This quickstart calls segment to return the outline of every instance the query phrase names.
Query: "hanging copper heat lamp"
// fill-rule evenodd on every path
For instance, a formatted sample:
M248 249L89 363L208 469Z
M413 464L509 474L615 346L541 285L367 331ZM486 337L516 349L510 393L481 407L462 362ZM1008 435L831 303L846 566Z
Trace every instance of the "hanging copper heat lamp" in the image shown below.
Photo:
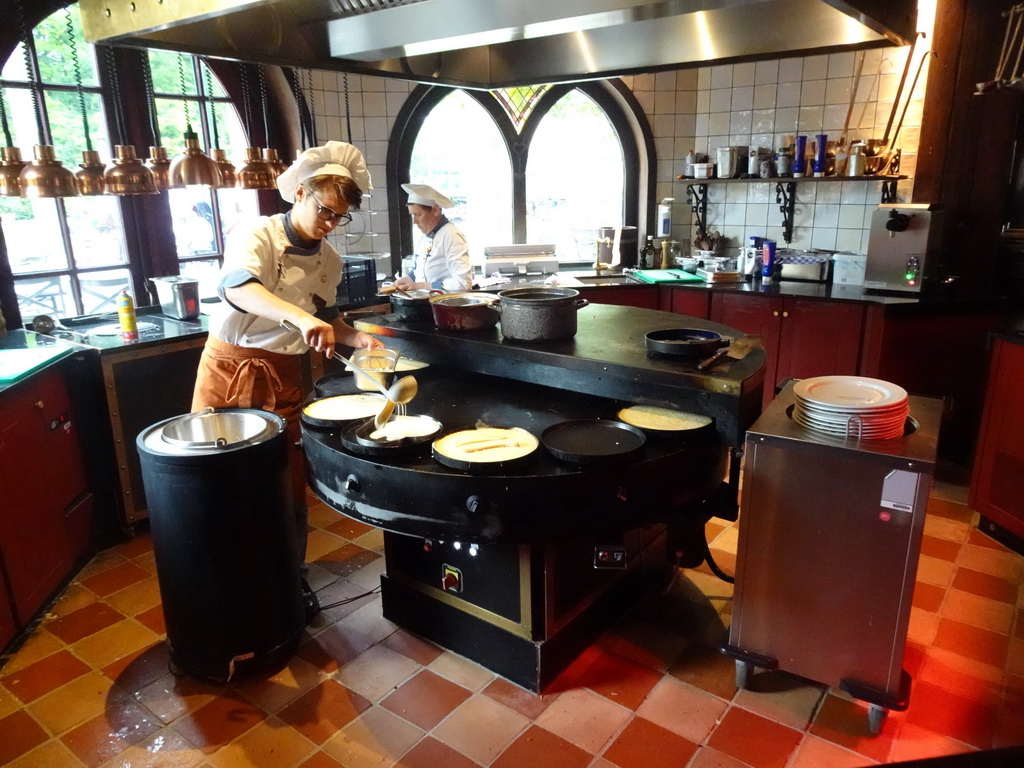
M82 162L79 166L80 170L75 173L81 195L104 195L104 165L100 160L99 153L93 149L89 127L82 81L81 69L78 54L72 14L70 5L64 8L67 33L67 40L72 63L86 148L82 153Z
M178 53L178 70L186 127L183 133L184 147L181 152L172 159L169 171L169 180L172 188L193 187L199 186L208 188L221 186L220 172L215 162L204 153L199 143L199 137L192 127L189 115L189 103L186 97L186 90L184 68L184 55Z
M151 174L155 188L159 191L166 190L171 188L170 176L170 160L167 155L166 149L161 146L151 146L149 149L150 153L144 164Z
M286 171L288 166L280 157L277 149L268 147L262 150L263 160L270 166L274 173L276 187L276 178Z
M19 178L23 196L33 198L66 197L77 196L79 192L78 182L74 174L57 160L53 145L34 145L34 161L28 164L21 170Z
M143 194L156 194L157 190L152 173L145 167L137 156L134 145L119 143L114 146L114 156L104 170L103 181L106 194L121 196ZM109 46L102 46L104 55L103 59L111 86L115 117L117 135L122 138L126 135L119 83L118 68L114 56L114 49Z
M237 186L244 189L256 190L265 189L276 189L277 171L263 159L261 149L257 147L246 147L245 152L245 164L237 172Z
M227 157L226 150L219 148L213 148L211 151L211 157L217 165L220 172L222 188L232 188L236 186L237 182L237 173L235 167Z
M20 148L12 146L6 146L0 149L0 196L20 197L22 193L20 179L20 174L26 163L22 158Z

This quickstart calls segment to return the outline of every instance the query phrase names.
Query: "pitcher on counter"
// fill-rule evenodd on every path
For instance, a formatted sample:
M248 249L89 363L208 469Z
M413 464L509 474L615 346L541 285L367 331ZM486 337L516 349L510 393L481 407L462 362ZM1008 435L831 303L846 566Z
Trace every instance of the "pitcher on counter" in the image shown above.
M256 408L276 412L288 421L290 438L296 447L290 458L300 562L304 568L307 532L304 461L299 446L298 416L304 395L301 386L301 359L310 348L328 354L336 344L370 349L384 346L377 338L355 329L342 320L336 305L336 290L342 276L342 259L325 238L339 225L351 221L350 210L359 209L364 190L372 188L362 153L350 144L332 141L304 151L276 181L282 198L293 205L287 213L259 218L250 224L236 227L227 240L218 288L222 302L210 319L209 334L199 365L192 404L193 412L207 407ZM303 580L308 611L316 612L316 599ZM301 335L280 326L285 319L299 328Z
M402 184L402 188L408 193L407 207L414 223L424 237L417 238L415 253L415 263L412 275L403 275L394 284L406 290L415 288L432 289L442 289L449 292L467 291L473 287L473 271L466 239L462 231L443 214L443 209L455 208L455 202L432 187L424 184Z

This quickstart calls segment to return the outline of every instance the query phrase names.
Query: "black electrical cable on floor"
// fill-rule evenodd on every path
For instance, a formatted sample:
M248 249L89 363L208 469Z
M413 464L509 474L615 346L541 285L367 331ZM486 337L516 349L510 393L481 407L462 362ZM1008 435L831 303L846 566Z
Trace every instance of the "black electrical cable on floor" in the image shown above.
M735 577L725 573L717 564L712 556L710 548L704 537L704 559L715 576L727 583L731 584L735 584Z
M369 591L358 595L357 595L329 604L320 606L321 611L337 607L348 604L369 596L379 593L381 588L377 587Z

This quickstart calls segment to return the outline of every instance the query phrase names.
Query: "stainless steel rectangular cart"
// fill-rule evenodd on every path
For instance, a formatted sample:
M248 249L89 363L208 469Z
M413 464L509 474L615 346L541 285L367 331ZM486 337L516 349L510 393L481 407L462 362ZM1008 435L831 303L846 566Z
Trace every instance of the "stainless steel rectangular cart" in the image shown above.
M877 735L889 709L904 710L909 701L910 678L902 666L926 506L934 470L942 402L934 398L911 397L907 434L891 440L860 440L810 432L790 418L795 400L790 382L747 433L741 497L740 530L732 623L723 652L736 659L737 686L745 688L755 667L782 670L841 689L869 704L869 728Z

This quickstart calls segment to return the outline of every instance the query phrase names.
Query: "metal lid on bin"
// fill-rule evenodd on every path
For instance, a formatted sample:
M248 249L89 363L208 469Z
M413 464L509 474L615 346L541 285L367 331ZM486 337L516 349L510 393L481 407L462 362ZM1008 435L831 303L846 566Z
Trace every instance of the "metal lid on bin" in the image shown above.
M285 430L286 421L276 414L256 409L208 409L175 417L152 426L139 436L139 443L152 453L172 455L188 455L220 452L258 444L270 439Z

